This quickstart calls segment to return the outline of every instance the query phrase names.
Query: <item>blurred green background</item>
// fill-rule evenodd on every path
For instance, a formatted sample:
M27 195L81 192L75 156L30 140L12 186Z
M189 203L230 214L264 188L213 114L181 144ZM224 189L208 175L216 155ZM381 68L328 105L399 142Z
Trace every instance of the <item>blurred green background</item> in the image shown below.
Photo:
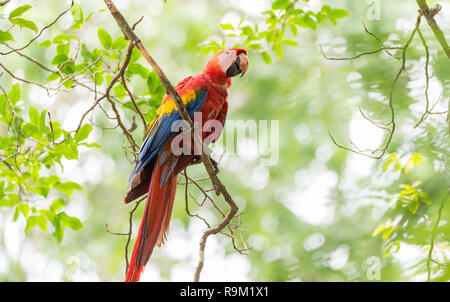
M271 52L272 62L267 64L257 49L249 52L250 69L244 77L234 79L229 98L229 120L279 120L279 159L275 165L266 166L260 161L264 156L255 150L257 136L236 142L245 146L246 154L224 153L219 176L240 207L241 234L251 249L247 255L240 255L233 247L229 238L223 235L208 238L202 281L427 281L427 259L434 227L440 206L448 199L449 173L449 130L445 114L430 115L419 127L414 128L425 107L425 50L417 34L408 49L406 67L395 88L394 103L397 128L386 154L382 159L376 160L338 148L330 138L329 131L341 145L351 146L350 140L361 149L380 147L385 141L386 133L363 118L359 107L376 120L389 121L388 94L402 62L382 52L348 61L329 61L322 56L320 45L329 56L344 57L379 48L380 43L364 31L363 23L389 46L403 46L414 27L418 8L415 1L299 1L296 6L313 11L320 10L325 4L347 10L350 14L335 25L328 21L321 23L316 30L300 27L296 37L286 30L285 36L297 42L296 46L284 45L282 59ZM26 219L22 216L12 222L14 211L9 207L0 207L0 281L123 281L125 268L124 251L126 237L108 234L105 225L113 232L128 232L129 212L135 205L124 205L123 198L133 165L127 158L122 147L125 135L118 129L103 129L95 126L87 141L100 144L103 148L80 148L79 160L63 160L64 169L55 168L62 179L79 183L84 189L74 192L66 206L67 213L80 219L84 228L78 231L67 229L61 243L37 227L24 234ZM129 0L115 3L131 24L145 16L135 31L173 83L191 74L199 73L212 53L202 48L205 42L224 40L228 48L241 41L226 37L220 24L237 24L243 17L248 24L263 23L268 16L261 13L271 9L272 1L260 0L207 1L193 0ZM202 221L188 216L185 210L184 187L180 185L177 194L167 243L154 251L142 279L146 281L192 281L198 258L199 241L205 226ZM23 52L46 64L51 62L53 53L36 45L63 32L75 35L90 48L101 47L96 31L101 26L115 39L122 34L108 11L97 12L105 8L103 1L76 1L83 9L85 17L91 12L96 12L81 29L69 29L73 17L67 14ZM39 87L23 84L21 98L24 108L30 105L50 111L53 119L67 129L76 127L80 114L93 103L93 94L79 88L50 97ZM450 62L423 19L421 29L430 50L430 75L429 94L437 112L448 110L450 76ZM450 279L449 227L450 206L444 204L434 242L433 261L429 262L432 280L446 281ZM67 1L35 0L26 16L41 28L70 5ZM45 83L43 71L15 53L0 58L18 76ZM416 212L404 202L405 184L414 185L424 193L418 197ZM437 22L448 38L450 26L450 4L444 0ZM32 1L15 1L0 9L0 29L7 30L6 16L13 8ZM207 204L198 211L212 223L219 222L217 211ZM145 80L135 76L129 85L138 95L147 89ZM21 45L35 34L24 29L17 33L11 45ZM97 123L109 127L113 126L98 109L93 117ZM5 74L0 79L1 85L7 90L18 81ZM198 178L206 176L204 170L198 166L189 168L189 175ZM143 129L137 117L138 129L133 132L139 145L142 141ZM143 208L143 203L132 220L136 232ZM389 154L395 154L396 158L389 167L382 167L390 159ZM128 111L124 116L129 127L133 115ZM223 209L227 208L222 198L214 197ZM222 146L215 145L216 155L221 155ZM201 194L191 186L193 195L201 199ZM398 228L389 233L389 222ZM373 233L387 222L386 228ZM138 62L148 66L141 57Z

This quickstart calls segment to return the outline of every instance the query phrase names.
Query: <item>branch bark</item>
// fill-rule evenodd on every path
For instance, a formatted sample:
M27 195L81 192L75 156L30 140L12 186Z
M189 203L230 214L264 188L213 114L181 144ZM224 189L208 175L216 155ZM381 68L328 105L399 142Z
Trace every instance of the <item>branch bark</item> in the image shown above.
M201 159L205 167L217 195L222 195L230 208L229 212L227 214L217 226L207 229L203 234L200 243L199 258L200 256L199 262L194 275L194 281L198 283L204 263L204 252L206 245L207 238L222 231L231 221L238 211L238 207L224 185L219 179L209 156L204 151L203 144L198 134L193 130L194 143L198 146L202 146L202 152ZM182 100L163 71L153 58L144 47L141 41L131 28L126 20L111 0L104 0L105 3L111 14L127 39L137 48L159 77L167 93L172 99L174 101L181 116L193 128L193 123L183 104Z
M436 4L434 8L430 9L427 4L426 0L416 0L417 3L420 8L420 13L426 18L427 22L428 23L436 38L440 44L443 50L446 54L449 59L450 59L450 48L445 38L445 35L437 24L434 18L434 16L440 12L441 8L440 4Z
M0 6L4 6L5 5L9 2L11 1L9 0L5 0L1 2L0 1Z

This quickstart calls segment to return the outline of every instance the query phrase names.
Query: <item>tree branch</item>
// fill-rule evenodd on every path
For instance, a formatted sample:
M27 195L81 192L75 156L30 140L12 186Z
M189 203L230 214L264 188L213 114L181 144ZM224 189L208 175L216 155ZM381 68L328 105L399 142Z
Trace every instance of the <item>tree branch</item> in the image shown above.
M428 23L436 38L440 44L443 50L446 54L449 59L450 59L450 48L445 38L445 35L437 24L434 18L434 16L438 14L441 10L441 6L437 3L434 8L430 9L427 4L426 0L416 0L417 3L420 8L420 13L426 18L427 22Z
M9 2L11 1L9 0L5 0L1 2L0 3L0 7L5 5Z

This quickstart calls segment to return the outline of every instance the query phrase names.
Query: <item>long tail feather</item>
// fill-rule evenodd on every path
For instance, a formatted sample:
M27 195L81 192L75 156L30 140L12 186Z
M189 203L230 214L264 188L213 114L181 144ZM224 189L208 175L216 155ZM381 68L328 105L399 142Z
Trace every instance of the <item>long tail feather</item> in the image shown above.
M170 218L172 210L177 181L177 176L173 168L166 164L161 166L157 163L153 171L150 183L148 196L146 206L134 247L125 282L135 282L139 281L142 272L151 255L155 244L159 246L163 244L168 231ZM165 183L160 181L162 175L165 179Z

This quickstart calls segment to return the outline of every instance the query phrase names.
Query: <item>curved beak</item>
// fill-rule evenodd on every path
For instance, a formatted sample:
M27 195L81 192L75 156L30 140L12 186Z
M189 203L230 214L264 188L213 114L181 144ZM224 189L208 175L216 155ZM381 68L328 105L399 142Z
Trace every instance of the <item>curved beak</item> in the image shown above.
M238 57L240 60L240 67L242 72L241 74L241 78L245 74L248 68L249 63L248 58L244 53L240 53Z
M248 60L247 56L243 53L242 53L237 56L237 57L235 61L228 69L226 73L227 77L233 77L241 73L241 77L245 74L248 68Z

